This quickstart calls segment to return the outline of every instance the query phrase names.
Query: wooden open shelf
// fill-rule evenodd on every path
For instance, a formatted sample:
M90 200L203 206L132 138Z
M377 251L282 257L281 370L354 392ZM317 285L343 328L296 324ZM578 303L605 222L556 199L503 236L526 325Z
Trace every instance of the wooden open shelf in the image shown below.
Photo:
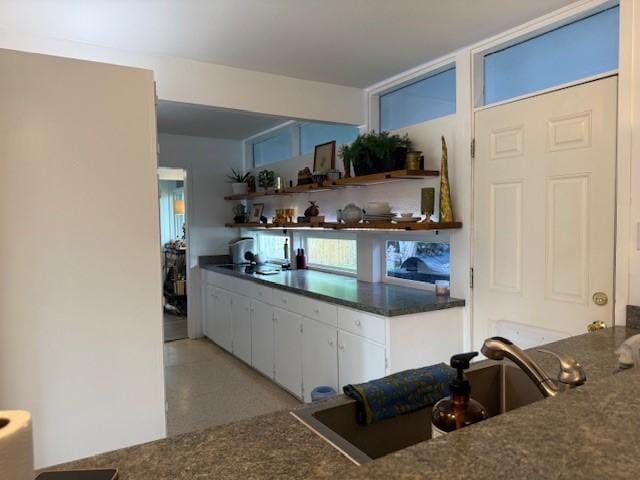
M286 188L275 192L257 192L224 196L225 200L240 200L272 196L285 196L304 193L308 193L324 191L340 188L373 185L405 180L413 180L439 176L439 172L435 170L398 170L393 171L340 179L333 182L326 182Z
M348 223L327 222L318 224L300 223L273 224L269 223L265 224L253 223L238 224L232 223L225 224L225 227L232 228L265 229L313 229L346 230L386 230L409 231L441 230L450 229L458 229L462 228L462 222L438 223L434 222L426 223L402 223L382 222L360 223Z

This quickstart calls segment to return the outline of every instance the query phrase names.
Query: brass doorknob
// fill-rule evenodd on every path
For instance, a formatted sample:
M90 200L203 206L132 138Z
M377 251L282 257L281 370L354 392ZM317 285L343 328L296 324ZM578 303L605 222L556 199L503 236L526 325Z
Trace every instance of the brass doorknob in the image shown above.
M594 332L598 330L606 329L606 325L604 321L595 321L587 325L588 332Z
M608 297L606 293L602 292L597 292L593 294L592 299L595 304L599 306L603 306L607 304L608 302Z

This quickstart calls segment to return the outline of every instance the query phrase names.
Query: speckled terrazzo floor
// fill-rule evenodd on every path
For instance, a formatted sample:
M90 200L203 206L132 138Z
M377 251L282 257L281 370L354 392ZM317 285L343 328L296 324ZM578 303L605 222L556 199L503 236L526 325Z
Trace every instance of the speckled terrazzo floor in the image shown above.
M168 406L167 417L167 428L169 436L225 424L264 414L297 406L300 402L276 385L206 339L191 340L186 339L164 344L166 397Z

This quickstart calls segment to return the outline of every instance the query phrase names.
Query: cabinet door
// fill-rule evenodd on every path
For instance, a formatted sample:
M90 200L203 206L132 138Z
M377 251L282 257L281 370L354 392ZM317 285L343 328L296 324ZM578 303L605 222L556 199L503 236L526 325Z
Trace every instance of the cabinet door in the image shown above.
M339 384L341 387L348 384L360 383L385 376L386 355L385 348L355 335L340 330L338 333L338 346Z
M213 338L214 342L226 350L232 352L232 342L233 336L231 318L231 313L232 293L215 287L214 292L215 303L214 307Z
M300 316L278 308L274 308L274 343L275 381L281 385L292 393L300 398L302 398L302 320Z
M250 365L251 363L251 300L243 296L234 294L232 298L232 312L233 344L233 354Z
M203 322L203 334L213 341L213 335L214 330L213 325L215 314L215 296L216 298L215 289L213 286L207 285L205 291L205 308Z
M302 349L303 371L303 384L304 400L307 402L311 401L311 391L318 386L330 386L338 391L338 365L337 342L337 329L312 319L303 317Z
M273 379L274 371L274 341L273 308L266 304L258 301L252 301L251 333L252 345L251 344L252 352L251 365L258 370L267 376Z

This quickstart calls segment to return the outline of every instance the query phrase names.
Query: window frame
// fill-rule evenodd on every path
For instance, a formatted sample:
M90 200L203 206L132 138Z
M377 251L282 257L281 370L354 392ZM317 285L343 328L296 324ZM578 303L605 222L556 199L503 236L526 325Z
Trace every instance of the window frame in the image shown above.
M354 232L335 232L323 231L319 233L310 231L298 232L297 248L304 248L307 259L309 258L308 239L311 238L330 239L347 240L352 240L356 242L356 266L355 270L344 269L318 264L314 264L307 261L307 266L310 270L314 270L329 273L333 273L347 276L356 277L358 276L358 244L357 234Z

